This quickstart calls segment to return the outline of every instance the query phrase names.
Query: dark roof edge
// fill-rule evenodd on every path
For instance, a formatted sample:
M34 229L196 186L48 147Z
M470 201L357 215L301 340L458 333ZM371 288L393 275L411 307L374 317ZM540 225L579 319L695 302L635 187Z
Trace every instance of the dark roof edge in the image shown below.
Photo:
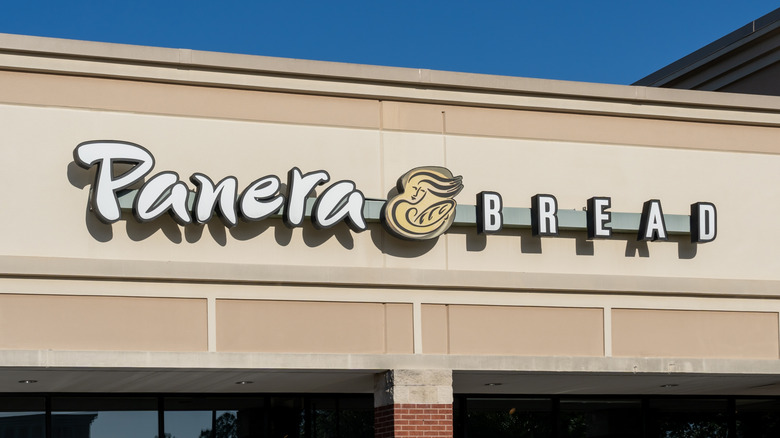
M780 26L780 8L779 8L749 23L713 42L674 62L656 71L633 83L632 85L643 86L662 86L676 77L675 73L679 72L708 57L709 57L722 50L727 49L731 50L747 42L747 38L769 26L774 25Z

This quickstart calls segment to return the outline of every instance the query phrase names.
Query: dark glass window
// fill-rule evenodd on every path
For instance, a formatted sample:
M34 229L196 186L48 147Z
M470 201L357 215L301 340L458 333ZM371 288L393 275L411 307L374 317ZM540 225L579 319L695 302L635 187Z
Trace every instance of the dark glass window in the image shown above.
M465 418L466 438L513 438L517 437L528 438L544 438L552 436L552 401L548 399L479 398L467 398L465 404L466 414Z
M304 414L303 397L270 397L269 407L267 412L268 424L268 437L291 438L301 438L305 436Z
M311 415L311 436L314 438L334 438L338 437L339 427L337 406L337 400L334 398L312 398L310 403Z
M262 436L262 430L263 422L250 422L253 413L262 415L264 404L264 398L228 398L177 397L164 399L164 417L165 435L177 438L238 438L240 429L244 436ZM246 424L239 425L239 414ZM256 430L252 430L252 424Z
M159 438L161 433L163 438L360 438L373 436L373 395L183 395L167 396L99 395L10 396L0 397L0 438ZM47 422L51 419L51 434L47 434ZM51 408L47 416L47 404Z
M166 437L175 438L240 438L273 437L301 438L305 436L304 396L260 396L258 397L173 397L164 399L164 420Z
M727 399L711 399L675 398L650 400L649 411L649 432L648 437L671 438L726 438L728 434Z
M735 403L737 436L739 438L759 438L780 437L780 400L760 399L737 399Z
M0 397L0 438L45 438L45 399L42 397Z
M564 438L743 438L757 438L780 437L780 398L761 397L664 397L552 396L548 397L536 396L521 397L517 396L456 396L454 404L456 422L454 434L457 438L549 437Z
M59 395L47 396L21 395L0 397L0 438L158 438L161 432L165 438L353 438L373 436L373 395L259 395L91 396ZM457 396L454 403L456 413L455 436L462 438L545 437L568 438L644 437L653 438L760 438L780 436L780 398L761 397L670 397L526 396L489 397L483 396ZM45 427L51 420L50 435Z
M373 399L373 395L359 397L347 397L338 399L339 405L339 438L353 438L374 437L374 427L373 423L374 419Z
M641 438L643 433L642 420L642 405L641 400L570 400L562 399L560 403L559 426L559 436L563 438L604 438L608 437Z
M114 397L52 397L52 438L153 438L158 436L158 414L156 398Z
M315 397L310 400L311 430L311 438L360 438L373 436L373 396L366 397Z
M167 438L262 438L266 437L309 438L360 438L373 436L373 396L264 396L240 397L181 396L164 398L164 425Z

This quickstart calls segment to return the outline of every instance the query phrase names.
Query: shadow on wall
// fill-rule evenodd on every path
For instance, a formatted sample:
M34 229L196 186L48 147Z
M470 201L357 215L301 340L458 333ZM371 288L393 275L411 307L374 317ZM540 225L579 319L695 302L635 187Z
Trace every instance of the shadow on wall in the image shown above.
M554 239L562 239L573 240L576 256L594 256L595 252L594 240L588 240L586 232L574 231L561 231L557 237L539 237L533 235L531 229L517 228L505 228L494 235L509 236L516 236L520 241L520 249L523 254L542 254L543 240ZM638 241L636 234L624 233L615 233L608 240L625 241L625 257L650 257L650 251L647 241ZM478 234L475 227L453 227L447 233L466 235L466 251L477 252L485 250L490 237L483 234ZM693 259L697 253L697 244L690 242L690 235L670 235L668 241L658 241L653 244L678 244L678 259Z
M417 241L411 241L398 238L386 232L380 223L371 223L368 228L373 242L376 247L382 250L383 254L391 255L395 257L408 258L415 258L425 254L435 247L439 239L438 237L429 240ZM449 229L454 231L454 228Z

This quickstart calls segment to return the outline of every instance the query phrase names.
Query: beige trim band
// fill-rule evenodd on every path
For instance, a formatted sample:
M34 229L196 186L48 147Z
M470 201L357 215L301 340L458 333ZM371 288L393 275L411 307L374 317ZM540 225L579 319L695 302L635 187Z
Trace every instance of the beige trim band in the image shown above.
M0 68L0 81L5 85L0 91L0 104L127 112L139 114L350 128L385 131L415 132L465 136L526 139L639 146L777 154L777 128L773 126L751 126L729 123L719 124L680 120L663 120L625 114L621 117L595 114L573 114L562 111L513 109L450 105L312 95L124 80L4 71ZM91 89L93 93L81 93L82 89Z
M436 289L487 291L541 291L577 293L599 293L711 296L751 298L780 296L780 281L711 278L645 277L610 275L567 274L402 269L398 268L371 268L276 265L213 264L209 263L122 260L5 256L0 256L0 277L19 278L80 279L235 284L307 285L340 287Z

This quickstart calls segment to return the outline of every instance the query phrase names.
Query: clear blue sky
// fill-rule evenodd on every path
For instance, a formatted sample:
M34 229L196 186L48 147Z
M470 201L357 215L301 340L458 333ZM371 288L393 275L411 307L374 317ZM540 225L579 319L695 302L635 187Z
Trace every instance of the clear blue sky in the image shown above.
M581 81L629 84L780 6L778 0L676 0L672 1L530 0L500 1L430 0L321 0L231 1L131 0L120 1L6 0L0 10L0 32L110 42L296 58Z

